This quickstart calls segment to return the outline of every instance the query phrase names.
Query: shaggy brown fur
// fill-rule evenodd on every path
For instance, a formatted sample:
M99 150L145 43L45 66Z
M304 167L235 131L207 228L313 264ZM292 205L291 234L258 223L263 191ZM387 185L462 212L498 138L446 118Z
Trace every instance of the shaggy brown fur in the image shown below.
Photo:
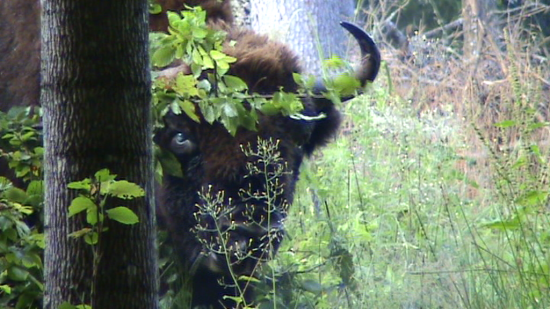
M38 105L39 97L39 72L40 64L39 55L40 51L39 44L40 25L39 16L40 9L38 1L2 0L0 3L0 110L5 111L13 106L21 106Z

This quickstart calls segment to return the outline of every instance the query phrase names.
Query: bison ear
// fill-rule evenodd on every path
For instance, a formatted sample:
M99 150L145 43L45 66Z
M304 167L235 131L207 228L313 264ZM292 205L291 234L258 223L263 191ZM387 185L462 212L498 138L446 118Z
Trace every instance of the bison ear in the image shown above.
M327 117L314 122L314 127L311 133L309 140L303 146L304 153L309 156L317 148L326 145L336 134L340 125L341 121L341 117L340 113L331 102L324 102L324 107L318 111L322 113ZM320 102L315 102L318 104Z

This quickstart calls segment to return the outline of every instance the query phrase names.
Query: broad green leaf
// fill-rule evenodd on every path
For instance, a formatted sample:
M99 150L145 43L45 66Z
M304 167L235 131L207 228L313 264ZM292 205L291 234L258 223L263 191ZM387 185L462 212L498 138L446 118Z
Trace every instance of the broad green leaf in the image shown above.
M211 56L213 60L217 61L218 60L224 59L226 55L223 53L217 50L213 50L211 51L210 52L210 56Z
M158 49L153 53L152 58L153 65L157 66L158 67L164 67L172 63L175 58L176 50L173 46L169 45L164 45Z
M110 181L115 179L117 175L115 174L111 174L109 170L109 169L104 168L106 169L102 169L95 173L94 178L96 182L103 182Z
M242 91L247 90L248 86L247 85L241 78L234 76L229 75L225 75L223 78L226 85L229 88L235 92L239 92Z
M227 103L223 105L223 109L225 116L230 117L236 117L238 116L238 112L233 104L229 103Z
M184 101L179 101L179 104L180 106L189 118L198 123L200 123L200 120L196 113L195 108L195 106L191 101L187 100L182 100Z
M84 240L87 244L92 245L98 244L97 243L99 239L99 236L97 232L91 232L84 235Z
M98 211L98 207L94 205L94 207L91 207L87 209L87 213L86 220L90 225L95 226L99 220L100 220Z
M135 224L139 222L139 218L138 217L133 211L126 207L120 206L106 211L110 219L114 220L123 224Z
M27 270L17 266L13 266L8 269L8 278L15 281L26 281L29 274Z
M237 117L229 117L225 114L222 114L221 121L222 123L228 131L232 136L235 136L238 128L239 122Z
M144 190L141 187L134 183L129 182L125 180L122 180L111 183L106 194L123 199L132 199L138 197L143 197L145 194Z
M82 196L81 196L74 198L69 207L69 217L73 217L72 216L81 212L85 210L93 208L97 208L97 206L90 198Z
M27 198L27 196L26 192L18 188L14 187L12 187L4 192L3 194L6 199L10 201L20 203L24 203Z
M73 189L81 189L85 190L89 192L91 188L91 180L88 178L85 179L81 181L72 182L67 185L68 188Z
M27 195L43 195L44 190L43 185L43 181L41 180L35 180L30 182L27 188Z
M202 58L203 62L202 64L204 69L214 69L214 62L211 58L207 56Z

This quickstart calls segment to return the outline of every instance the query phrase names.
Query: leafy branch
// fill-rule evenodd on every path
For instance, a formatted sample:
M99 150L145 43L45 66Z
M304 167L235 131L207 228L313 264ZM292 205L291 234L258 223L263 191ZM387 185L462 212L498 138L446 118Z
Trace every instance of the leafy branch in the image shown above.
M169 111L178 114L184 113L194 121L199 122L203 119L209 123L218 122L222 123L231 135L235 135L239 126L254 131L260 114L269 116L279 114L305 120L316 120L299 113L303 110L302 99L314 97L326 98L338 104L342 96L349 96L360 88L360 83L350 73L345 73L325 82L327 93L313 94L311 90L317 81L312 77L305 77L297 73L293 74L294 81L299 85L298 93L288 93L280 90L270 95L249 94L247 85L241 78L227 74L231 65L238 60L223 53L223 45L235 43L226 41L227 32L210 28L206 21L206 12L199 7L193 7L179 13L168 12L169 33L155 33L151 35L152 65L158 68L177 65L156 73L153 85L153 104L157 121ZM325 64L332 69L345 67L347 65L341 59L331 58Z

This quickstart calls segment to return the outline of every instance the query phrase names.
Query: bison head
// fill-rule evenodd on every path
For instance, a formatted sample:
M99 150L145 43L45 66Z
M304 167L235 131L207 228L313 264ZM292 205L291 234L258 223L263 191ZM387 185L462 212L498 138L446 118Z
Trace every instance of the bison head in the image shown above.
M164 127L155 134L155 141L161 149L174 155L179 163L178 170L165 173L159 208L160 217L170 232L172 243L181 258L186 270L194 276L195 290L203 288L205 278L210 278L216 283L221 277L227 282L241 275L253 276L256 268L276 253L284 233L283 226L288 207L292 202L302 160L320 146L324 145L335 133L340 122L340 115L332 102L318 95L327 90L318 82L314 89L314 95L303 99L303 114L317 120L296 119L291 117L260 115L256 131L240 128L233 137L220 123L196 122L183 113L179 115L169 113L164 118ZM299 73L300 69L295 55L285 46L249 31L229 29L227 40L237 42L226 46L224 52L238 59L228 73L244 80L251 91L263 94L270 94L282 88L287 92L296 91L298 87L293 78L293 73ZM374 42L363 30L349 23L341 23L358 40L362 54L362 63L356 74L363 85L376 77L380 64L380 54ZM226 286L217 292L211 291L203 296L212 298L233 293Z

